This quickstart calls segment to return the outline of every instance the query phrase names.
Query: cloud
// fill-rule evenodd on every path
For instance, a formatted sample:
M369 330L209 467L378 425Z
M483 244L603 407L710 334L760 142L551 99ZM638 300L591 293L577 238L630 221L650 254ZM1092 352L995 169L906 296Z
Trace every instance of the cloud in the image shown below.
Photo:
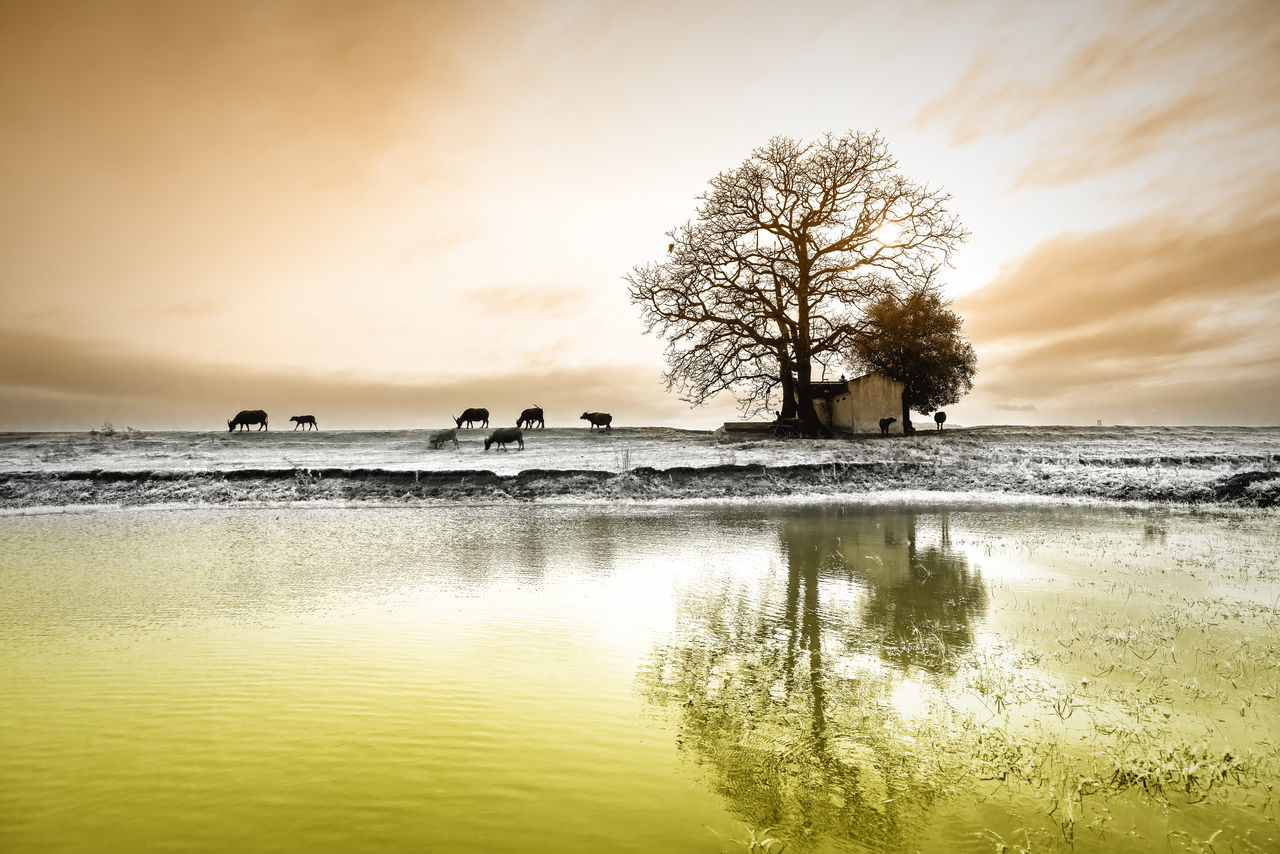
M180 363L50 335L0 328L0 430L87 429L107 420L141 429L217 428L242 408L266 408L277 421L300 412L313 413L329 428L431 427L446 424L448 417L471 405L489 407L496 422L513 422L521 409L536 404L546 408L550 426L576 426L577 414L586 409L614 412L617 424L681 423L709 427L732 414L712 407L694 412L663 390L657 371L647 366L608 366L545 372L496 371L489 379L393 383L349 375L321 375L227 367L206 363Z
M473 108L496 88L491 68L522 35L529 14L519 3L353 3L297 0L256 3L125 2L70 0L57 3L0 3L0 180L0 253L5 259L0 292L15 304L47 301L48 294L74 294L98 309L106 293L138 303L192 296L212 288L250 292L288 280L284 272L358 234L390 195L430 186L436 198L466 179L461 163L490 126Z
M225 306L222 300L210 298L201 298L186 300L170 304L164 307L161 313L169 316L185 318L194 318L207 316L218 313Z
M478 79L467 51L480 45L500 51L522 25L519 3L486 3L484 11L449 2L383 3L358 8L346 3L285 0L264 4L244 3L99 2L71 0L56 5L11 3L0 6L0 98L11 126L22 128L22 138L55 138L61 148L90 152L122 171L169 167L194 158L210 169L228 161L292 169L329 167L331 179L343 170L377 168L370 152L424 116L441 119L441 107L466 94ZM434 104L412 104L408 98L438 98Z
M983 51L947 91L923 107L916 116L916 125L943 124L956 146L1039 127L1037 155L1018 168L1021 185L1057 184L1089 177L1171 150L1190 151L1206 143L1219 147L1255 134L1273 140L1280 117L1280 10L1269 0L1222 4L1108 4L1101 8L1081 7L1076 20L1058 21L1041 6L1027 6L1024 14L999 31L1002 46Z
M1280 212L1254 203L1221 222L1179 220L1170 215L1157 215L1090 234L1059 236L1039 245L1032 253L1014 263L991 284L963 298L972 335L988 339L1037 339L1057 333L1065 324L1076 327L1131 319L1138 314L1148 324L1156 313L1193 305L1216 314L1237 303L1263 300L1274 294L1280 263Z
M1004 411L1021 412L1036 412L1038 409L1035 404L1019 404L1001 403L994 406L995 409Z
M1088 234L1061 236L1042 244L987 286L956 301L980 357L979 391L998 400L1034 401L1038 407L1111 417L1118 412L1147 412L1149 422L1168 417L1194 421L1249 423L1280 421L1280 398L1260 396L1260 389L1276 386L1272 375L1280 364L1280 339L1273 333L1280 318L1280 212L1255 204L1219 221L1183 221L1164 214Z
M589 296L576 289L532 286L494 286L470 290L466 295L466 300L482 309L485 314L499 316L536 317L540 319L561 318L579 313Z

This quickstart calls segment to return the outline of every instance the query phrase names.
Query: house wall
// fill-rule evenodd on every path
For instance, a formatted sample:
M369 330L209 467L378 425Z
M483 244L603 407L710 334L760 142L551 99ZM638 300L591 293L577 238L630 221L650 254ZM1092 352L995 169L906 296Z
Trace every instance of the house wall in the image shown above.
M900 434L902 430L901 417L901 399L903 384L877 374L869 374L849 381L849 392L832 398L829 426L834 430L856 433L879 433L879 419L893 416L899 420L891 426L891 432Z
M833 402L829 399L818 398L813 401L815 409L820 421L829 427L833 425Z

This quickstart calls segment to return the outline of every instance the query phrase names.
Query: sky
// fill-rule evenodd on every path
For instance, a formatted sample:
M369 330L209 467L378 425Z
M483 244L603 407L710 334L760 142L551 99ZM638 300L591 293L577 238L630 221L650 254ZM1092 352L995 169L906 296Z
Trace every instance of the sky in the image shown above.
M663 258L669 230L691 218L710 177L735 166L771 137L880 130L907 177L945 189L971 237L946 270L946 288L980 359L973 394L948 409L950 424L1280 424L1280 4L1273 2L887 3L403 2L0 0L0 430L85 430L107 421L140 429L216 429L241 408L266 408L276 423L307 412L332 428L438 427L467 406L487 406L498 423L541 404L551 426L578 426L582 410L613 411L616 424L709 428L736 416L731 397L694 410L662 387L662 342L646 334L622 277L634 266Z

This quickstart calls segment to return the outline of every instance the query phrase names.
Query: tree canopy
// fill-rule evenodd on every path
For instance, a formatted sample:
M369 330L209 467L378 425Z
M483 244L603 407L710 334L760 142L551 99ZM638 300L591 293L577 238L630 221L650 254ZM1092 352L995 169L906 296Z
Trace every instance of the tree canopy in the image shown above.
M713 177L692 219L668 232L669 250L666 260L639 266L626 276L632 301L640 307L648 329L666 339L667 385L695 406L726 390L736 395L746 411L771 409L776 395L781 394L784 415L795 414L804 420L809 436L824 430L814 408L810 384L814 370L843 362L863 324L862 311L873 302L930 280L968 234L948 207L949 194L903 177L880 134L851 133L824 136L810 143L779 136L754 151L740 166Z
M866 308L864 325L854 338L850 361L857 368L874 371L903 383L903 428L909 433L911 409L926 415L956 402L972 389L972 379L976 370L976 353L961 333L963 319L948 308L948 304L933 286L925 286L911 290L903 297L887 293Z

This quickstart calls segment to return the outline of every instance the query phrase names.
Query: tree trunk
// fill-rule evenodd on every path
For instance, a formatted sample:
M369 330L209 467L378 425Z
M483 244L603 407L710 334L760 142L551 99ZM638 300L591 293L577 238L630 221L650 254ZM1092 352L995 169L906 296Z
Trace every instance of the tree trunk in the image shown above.
M802 421L805 438L832 438L833 434L828 427L821 422L814 407L811 385L812 373L812 363L809 304L810 269L812 262L808 254L808 248L802 240L796 244L797 255L798 279L796 296L797 302L797 320L793 338L799 396L799 417Z
M907 392L905 390L902 394L902 427L904 435L912 435L915 431L910 421L910 409Z
M797 417L798 406L796 395L796 387L791 360L785 354L785 349L780 348L778 359L780 367L780 378L783 399L780 417L786 419L792 419Z
M822 423L815 409L811 385L812 377L812 363L807 336L797 336L795 353L796 383L798 395L798 415L803 425L803 435L807 438L832 438L833 434L827 426ZM807 325L807 312L801 310L803 324Z
M812 369L806 358L800 358L797 365L797 384L799 395L799 411L798 416L802 421L805 438L832 438L833 434L827 426L822 423L815 409L812 395L811 382Z

